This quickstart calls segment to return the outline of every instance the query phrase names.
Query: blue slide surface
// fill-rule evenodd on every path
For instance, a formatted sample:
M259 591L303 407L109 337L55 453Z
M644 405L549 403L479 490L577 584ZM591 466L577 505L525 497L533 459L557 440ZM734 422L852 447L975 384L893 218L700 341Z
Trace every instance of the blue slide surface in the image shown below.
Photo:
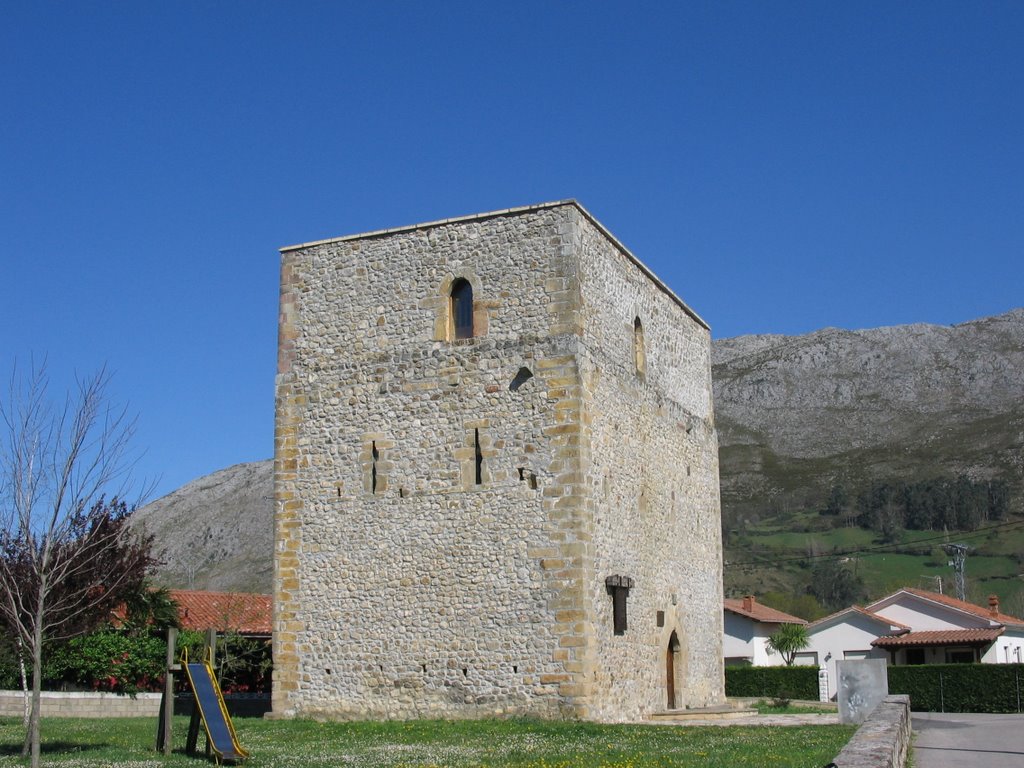
M188 662L186 657L183 662L212 748L216 756L218 763L225 760L235 762L246 759L250 755L238 743L236 735L219 687L208 662Z

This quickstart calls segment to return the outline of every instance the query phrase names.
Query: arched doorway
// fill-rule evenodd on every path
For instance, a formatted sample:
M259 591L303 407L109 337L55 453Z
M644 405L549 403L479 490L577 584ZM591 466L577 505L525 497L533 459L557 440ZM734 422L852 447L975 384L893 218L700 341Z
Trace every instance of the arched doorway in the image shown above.
M680 646L677 634L673 631L668 641L666 649L666 668L667 708L671 710L677 708L676 687L676 659L678 655Z

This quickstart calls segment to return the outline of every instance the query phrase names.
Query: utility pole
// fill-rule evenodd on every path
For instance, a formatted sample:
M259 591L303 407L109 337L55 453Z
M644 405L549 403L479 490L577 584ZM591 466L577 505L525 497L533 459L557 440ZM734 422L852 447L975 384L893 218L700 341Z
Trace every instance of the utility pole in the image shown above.
M943 545L943 549L952 559L949 564L953 566L956 581L957 595L960 600L966 601L965 568L965 562L967 557L968 547L967 545L961 543L957 544L947 544Z

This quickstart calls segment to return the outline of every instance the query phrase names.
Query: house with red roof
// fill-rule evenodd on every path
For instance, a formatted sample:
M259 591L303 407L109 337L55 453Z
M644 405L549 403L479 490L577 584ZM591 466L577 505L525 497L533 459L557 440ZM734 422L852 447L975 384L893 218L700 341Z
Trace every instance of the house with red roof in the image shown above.
M1024 620L1002 613L996 596L990 596L987 609L938 593L907 587L864 607L854 606L807 625L810 644L804 653L827 672L829 696L834 698L836 691L836 661L844 659L883 658L891 665L967 663L1021 663L1024 658Z
M912 588L905 588L866 607L869 611L898 621L911 627L909 632L879 637L873 646L888 651L892 664L981 663L1021 663L1024 655L1024 620L1001 612L997 595L989 596L987 609L946 595Z
M723 651L726 666L733 665L773 666L783 664L782 658L767 648L767 640L784 624L808 624L805 620L759 603L753 595L746 595L740 599L724 599L724 622Z
M178 605L180 622L183 629L203 631L213 628L220 633L231 631L251 637L270 638L272 631L272 596L262 594L181 590L170 590L171 599Z

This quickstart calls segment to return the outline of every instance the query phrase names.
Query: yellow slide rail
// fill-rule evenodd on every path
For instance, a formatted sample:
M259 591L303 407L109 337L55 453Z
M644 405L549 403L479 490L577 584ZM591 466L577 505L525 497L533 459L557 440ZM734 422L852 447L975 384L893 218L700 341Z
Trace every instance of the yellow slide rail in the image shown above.
M202 662L189 662L187 648L184 648L181 658L182 666L186 672L204 728L218 765L224 761L239 762L249 757L249 753L239 744L232 720L228 711L219 685L212 669L210 648L208 648Z

